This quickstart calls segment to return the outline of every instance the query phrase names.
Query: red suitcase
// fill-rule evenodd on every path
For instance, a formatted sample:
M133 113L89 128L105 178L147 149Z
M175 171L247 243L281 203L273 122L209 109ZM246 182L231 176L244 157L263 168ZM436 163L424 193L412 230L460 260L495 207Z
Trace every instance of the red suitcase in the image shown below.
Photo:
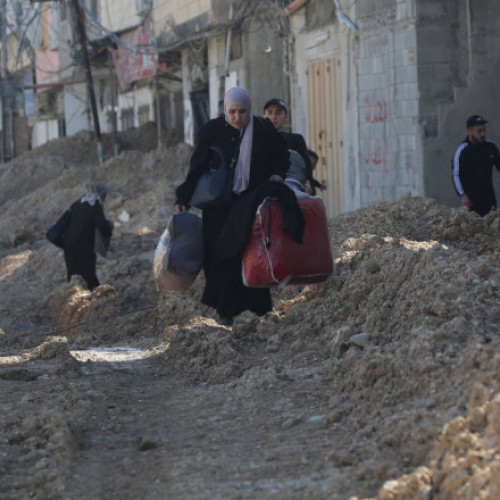
M333 274L334 266L328 232L326 212L321 197L309 197L297 200L305 218L305 228L302 243L298 243L292 239L290 235L282 230L283 220L281 207L278 201L267 199L259 206L254 221L250 237L243 254L243 261L242 272L244 284L249 287L268 287L277 285L318 283L323 281Z

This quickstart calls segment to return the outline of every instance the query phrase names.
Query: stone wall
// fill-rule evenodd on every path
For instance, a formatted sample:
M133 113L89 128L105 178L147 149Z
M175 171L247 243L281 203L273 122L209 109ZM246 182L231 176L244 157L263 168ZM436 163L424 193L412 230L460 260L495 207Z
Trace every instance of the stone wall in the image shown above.
M451 159L458 144L466 135L465 120L472 114L483 114L489 121L487 132L490 139L500 143L500 117L495 112L500 106L500 94L497 89L500 73L500 5L497 0L427 1L419 0L417 4L418 30L419 78L422 108L421 120L424 133L424 166L425 194L451 206L457 206L459 202L451 181ZM498 194L500 175L494 171L494 178Z
M358 72L358 97L360 129L359 143L360 147L361 205L365 206L375 202L396 200L409 191L416 195L422 194L421 139L418 125L419 105L417 60L417 43L414 2L410 0L381 0L359 5L356 18L359 28L359 52L357 58Z
M305 118L294 127L307 129L307 80L303 75L306 61L329 51L340 50L344 72L342 77L344 145L344 188L347 210L381 201L396 201L406 192L432 197L441 203L453 206L459 203L451 181L451 159L458 144L465 135L465 120L470 114L481 113L489 120L488 137L500 143L500 117L495 117L494 110L499 109L500 94L497 89L500 72L500 3L496 0L375 0L351 4L348 14L357 23L359 30L351 31L339 21L330 1L307 2L302 24L295 22L295 78L300 88L291 87L296 116ZM500 185L500 174L494 173L495 177ZM341 0L342 7L346 9L348 4Z

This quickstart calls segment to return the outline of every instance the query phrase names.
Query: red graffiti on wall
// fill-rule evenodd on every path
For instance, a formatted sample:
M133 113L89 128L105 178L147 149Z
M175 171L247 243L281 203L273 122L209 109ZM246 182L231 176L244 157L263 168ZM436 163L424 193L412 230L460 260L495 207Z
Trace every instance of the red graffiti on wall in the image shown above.
M387 144L385 139L378 140L372 139L366 139L362 141L362 146L364 161L367 164L371 164L377 166L382 166L384 171L386 171L387 165Z
M388 110L387 101L384 99L380 99L374 94L368 98L368 96L363 99L363 103L366 108L365 115L365 121L368 123L378 123L385 122L388 118Z

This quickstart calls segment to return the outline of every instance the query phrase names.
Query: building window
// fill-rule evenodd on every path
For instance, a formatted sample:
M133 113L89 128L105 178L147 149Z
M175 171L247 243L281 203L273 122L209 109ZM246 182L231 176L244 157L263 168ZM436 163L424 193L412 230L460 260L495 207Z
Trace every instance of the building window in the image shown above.
M233 33L232 38L231 36L230 53L230 58L231 60L235 60L241 58L243 55L243 49L241 33Z
M148 105L143 105L138 108L138 114L139 126L141 126L145 124L150 121L150 106Z
M66 124L65 119L63 116L62 118L58 118L58 136L59 138L66 137Z
M122 131L125 131L133 128L134 126L134 109L132 108L126 108L128 109L123 109L121 113L121 121Z

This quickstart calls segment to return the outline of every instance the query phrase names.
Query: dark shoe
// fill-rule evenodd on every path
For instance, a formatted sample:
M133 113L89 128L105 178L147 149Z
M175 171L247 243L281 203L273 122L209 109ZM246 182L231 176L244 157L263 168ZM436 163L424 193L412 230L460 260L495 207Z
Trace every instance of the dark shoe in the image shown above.
M216 318L216 322L220 325L226 326L230 326L233 325L233 317L231 316L225 316L218 313L217 312Z

